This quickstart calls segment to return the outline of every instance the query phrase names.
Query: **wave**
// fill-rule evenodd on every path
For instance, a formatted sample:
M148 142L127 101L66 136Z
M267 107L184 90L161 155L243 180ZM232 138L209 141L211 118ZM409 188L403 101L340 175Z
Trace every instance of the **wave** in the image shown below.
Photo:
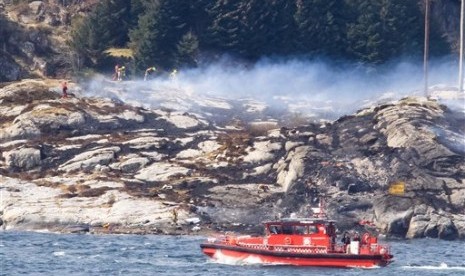
M402 268L407 269L426 270L454 270L465 271L465 266L450 266L445 263L442 263L437 266L431 265L414 265L402 266Z
M56 251L52 253L54 254L52 255L57 256L64 256L66 253L63 251Z
M209 260L210 262L228 265L238 265L242 266L247 265L264 265L268 266L281 265L283 264L275 263L268 263L263 261L260 257L256 256L249 256L245 258L237 257L233 257L225 255L220 252L216 252L214 256L214 258Z

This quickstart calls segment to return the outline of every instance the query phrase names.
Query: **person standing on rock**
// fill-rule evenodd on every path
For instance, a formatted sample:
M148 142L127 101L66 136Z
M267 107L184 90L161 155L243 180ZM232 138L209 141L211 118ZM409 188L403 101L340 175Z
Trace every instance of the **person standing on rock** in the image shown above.
M68 96L67 92L68 88L67 86L67 82L66 81L62 83L62 98L67 98Z
M178 214L176 209L174 209L176 208L172 209L172 216L173 222L176 226L178 223L177 224L178 220Z
M121 81L125 78L125 68L126 70L125 66L121 66L118 70L118 79L116 80Z
M147 68L145 72L144 79L144 81L148 81L146 80L151 79L152 74L155 74L156 70L156 67L152 66L152 67Z
M118 80L119 76L119 68L120 68L119 64L116 64L115 66L113 78L114 81Z
M177 69L173 69L169 76L172 81L173 81L175 80L178 73Z

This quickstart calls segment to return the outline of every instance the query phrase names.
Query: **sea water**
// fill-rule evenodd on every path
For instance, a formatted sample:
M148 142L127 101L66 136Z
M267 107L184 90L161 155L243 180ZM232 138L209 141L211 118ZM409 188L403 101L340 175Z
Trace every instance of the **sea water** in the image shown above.
M388 240L395 261L386 267L367 269L354 268L346 269L299 267L260 264L257 260L233 261L227 259L212 261L202 254L199 245L207 238L195 236L120 235L63 234L28 232L18 232L2 231L0 235L0 275L181 275L185 276L202 275L315 275L420 275L465 275L465 241L446 241L434 239L402 240Z

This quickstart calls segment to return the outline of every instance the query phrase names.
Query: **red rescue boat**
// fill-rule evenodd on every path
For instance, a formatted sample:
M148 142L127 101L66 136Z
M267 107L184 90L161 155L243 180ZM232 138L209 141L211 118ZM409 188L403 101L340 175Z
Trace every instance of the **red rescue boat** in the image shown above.
M214 259L228 258L239 262L251 262L256 263L324 267L340 267L344 268L353 267L371 268L385 266L391 262L393 257L390 253L390 248L386 245L379 244L377 237L367 232L359 238L346 236L343 243L337 243L335 221L326 218L325 214L320 212L312 218L291 218L264 223L265 231L265 236L261 237L226 235L216 238L212 238L200 245L203 253Z

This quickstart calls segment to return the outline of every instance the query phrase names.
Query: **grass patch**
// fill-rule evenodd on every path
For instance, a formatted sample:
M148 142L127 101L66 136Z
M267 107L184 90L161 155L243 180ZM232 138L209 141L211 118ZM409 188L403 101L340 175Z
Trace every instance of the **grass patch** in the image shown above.
M131 49L127 48L110 48L104 51L104 53L105 53L112 57L118 57L133 58L133 52Z

